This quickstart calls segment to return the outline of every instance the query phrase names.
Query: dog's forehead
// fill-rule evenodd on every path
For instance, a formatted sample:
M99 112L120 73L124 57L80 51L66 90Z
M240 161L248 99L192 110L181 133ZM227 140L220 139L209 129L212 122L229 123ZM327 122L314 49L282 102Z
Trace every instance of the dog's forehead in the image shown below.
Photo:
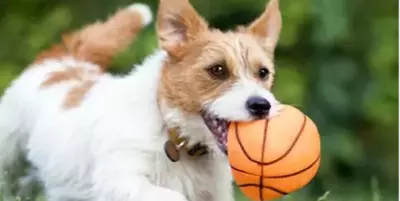
M237 70L245 68L250 70L262 66L268 68L272 72L274 72L273 62L273 56L268 48L264 45L263 41L249 34L238 32L228 32L224 33L220 32L214 32L216 33L211 33L208 37L210 41L207 48L212 50L218 54L224 57L230 68L234 68Z

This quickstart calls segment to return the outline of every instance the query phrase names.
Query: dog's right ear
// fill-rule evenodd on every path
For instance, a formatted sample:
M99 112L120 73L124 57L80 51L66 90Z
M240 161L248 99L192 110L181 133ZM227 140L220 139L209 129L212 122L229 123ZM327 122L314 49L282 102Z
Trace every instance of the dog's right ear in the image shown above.
M250 33L259 37L263 39L266 45L273 50L274 50L278 42L281 29L282 25L282 20L281 13L279 7L279 0L269 0L269 3L267 5L265 10L262 15L255 20L248 28L248 29Z
M197 13L188 0L160 0L160 3L157 18L157 30L158 38L161 48L168 52L169 55L175 57L179 57L182 49L186 43L195 38L198 34L208 30L208 26L205 20Z

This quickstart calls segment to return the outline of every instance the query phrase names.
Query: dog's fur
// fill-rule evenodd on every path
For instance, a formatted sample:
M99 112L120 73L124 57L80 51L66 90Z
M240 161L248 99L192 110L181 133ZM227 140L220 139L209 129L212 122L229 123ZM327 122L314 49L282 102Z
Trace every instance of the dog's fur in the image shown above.
M6 91L0 103L0 172L10 172L22 157L33 166L33 180L38 179L43 185L48 201L68 200L125 201L229 201L233 200L231 173L226 156L219 149L211 133L205 125L200 113L205 110L229 121L248 121L253 119L244 106L247 99L254 95L265 97L272 105L270 116L278 112L279 105L270 91L274 73L273 56L281 27L281 18L277 0L271 0L264 13L249 26L225 33L208 27L206 22L196 12L187 0L161 0L157 18L157 29L161 49L146 59L142 65L136 66L130 74L122 77L111 76L105 72L113 55L129 44L139 30L152 19L147 6L136 4L119 12L105 23L97 23L65 37L61 45L57 45L40 55L37 59ZM181 131L179 136L189 138L188 147L200 142L207 145L211 151L207 155L193 158L183 153L179 162L173 163L164 155L163 144L168 139L167 128L177 128ZM223 80L211 76L206 69L222 62L230 74ZM265 80L260 79L256 74L262 66L271 72Z

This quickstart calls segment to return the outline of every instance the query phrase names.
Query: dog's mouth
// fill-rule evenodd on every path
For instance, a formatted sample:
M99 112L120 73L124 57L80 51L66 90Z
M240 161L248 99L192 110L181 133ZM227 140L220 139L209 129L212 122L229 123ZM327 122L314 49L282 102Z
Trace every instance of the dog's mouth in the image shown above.
M219 118L216 116L203 112L202 115L203 119L209 130L210 130L214 137L216 141L218 146L221 150L223 153L227 154L227 143L228 127L230 122L226 120Z

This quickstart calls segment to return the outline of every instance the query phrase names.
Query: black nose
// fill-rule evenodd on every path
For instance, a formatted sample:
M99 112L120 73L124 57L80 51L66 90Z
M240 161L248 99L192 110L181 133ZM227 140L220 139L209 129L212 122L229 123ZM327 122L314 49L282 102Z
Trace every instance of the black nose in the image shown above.
M271 105L265 98L259 97L252 97L248 99L246 103L247 110L249 111L252 116L263 117L267 115L268 114L271 107Z

